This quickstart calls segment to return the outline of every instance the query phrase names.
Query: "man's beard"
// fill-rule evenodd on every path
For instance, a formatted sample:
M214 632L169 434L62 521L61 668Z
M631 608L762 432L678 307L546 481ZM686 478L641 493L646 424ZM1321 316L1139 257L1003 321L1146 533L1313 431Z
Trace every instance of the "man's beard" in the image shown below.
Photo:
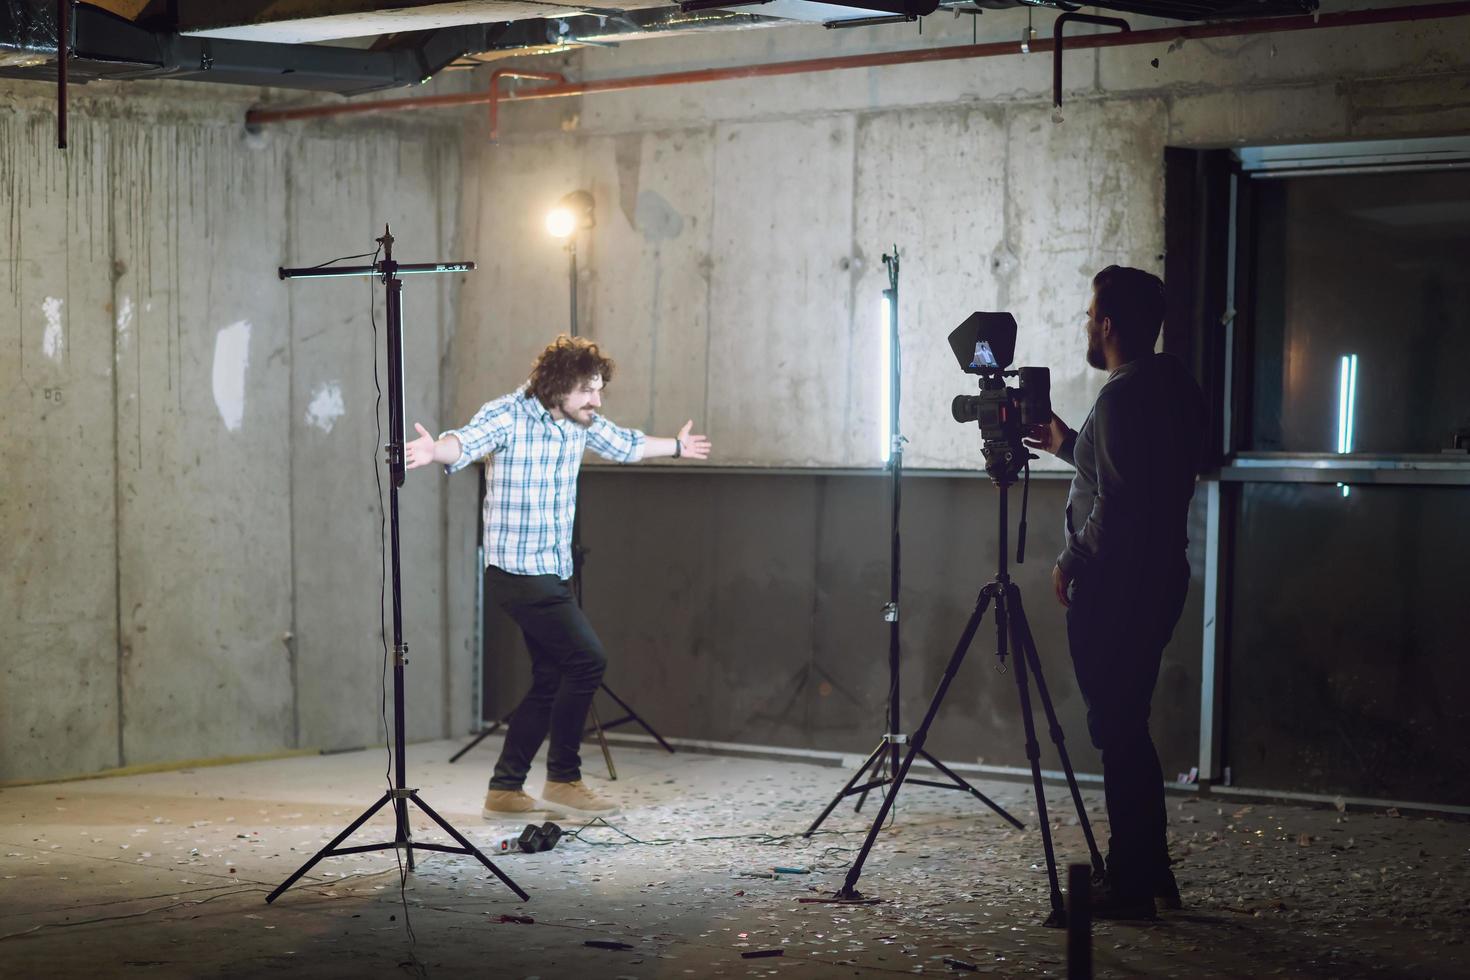
M1096 369L1102 370L1106 369L1106 359L1103 350L1090 339L1088 345L1086 352L1086 361L1088 365Z
M590 428L596 410L584 406L581 410L569 410L564 407L561 410L564 417L572 421L576 424L584 428Z

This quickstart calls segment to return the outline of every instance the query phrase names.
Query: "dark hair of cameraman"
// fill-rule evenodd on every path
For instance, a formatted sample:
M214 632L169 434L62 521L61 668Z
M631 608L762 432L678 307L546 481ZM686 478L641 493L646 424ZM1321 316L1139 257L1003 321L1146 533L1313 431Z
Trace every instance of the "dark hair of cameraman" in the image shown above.
M1093 325L1107 319L1118 333L1120 349L1130 360L1153 351L1161 329L1165 308L1163 283L1158 277L1138 269L1112 265L1093 276L1094 300L1089 315ZM1105 363L1094 363L1093 333L1090 324L1089 335L1088 363L1095 368L1106 369ZM1102 352L1099 345L1096 355L1101 360Z
M1065 546L1052 572L1056 598L1066 609L1069 646L1093 742L1101 751L1110 832L1107 887L1095 910L1103 918L1153 918L1156 898L1175 908L1180 899L1167 852L1163 775L1147 722L1163 653L1182 612L1190 576L1186 553L1188 512L1199 464L1205 419L1203 393L1187 369L1172 355L1154 352L1166 307L1161 279L1140 269L1110 266L1094 276L1085 325L1087 364L1110 373L1081 428L1074 432L1054 414L1049 424L1030 427L1026 445L1051 452L1076 468L1065 513Z

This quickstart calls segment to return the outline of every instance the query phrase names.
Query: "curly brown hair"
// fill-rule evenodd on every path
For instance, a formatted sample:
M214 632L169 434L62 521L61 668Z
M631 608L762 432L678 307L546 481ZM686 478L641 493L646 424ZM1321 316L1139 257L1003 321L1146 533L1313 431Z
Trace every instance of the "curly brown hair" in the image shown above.
M542 351L533 366L527 391L538 398L544 406L551 408L561 403L572 390L594 375L599 375L605 385L611 380L614 368L614 362L603 355L596 344L584 338L561 334Z

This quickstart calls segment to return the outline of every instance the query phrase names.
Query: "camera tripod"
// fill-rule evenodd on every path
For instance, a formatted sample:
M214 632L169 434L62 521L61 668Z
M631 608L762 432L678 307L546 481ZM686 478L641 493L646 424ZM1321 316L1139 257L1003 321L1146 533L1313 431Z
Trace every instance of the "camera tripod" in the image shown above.
M1039 697L1048 721L1050 737L1057 750L1090 852L1094 878L1101 879L1105 866L1089 822L1065 744L1064 734L1053 708L1019 590L1008 574L1008 491L1015 478L1011 457L992 459L990 445L986 446L987 470L999 489L999 566L995 578L980 590L977 601L921 723L909 740L908 747L861 848L835 898L854 901L863 897L855 888L867 858L917 755L932 759L923 749L928 731L987 611L994 607L998 669L1004 669L1008 649L1015 654L1014 670L1026 737L1025 750L1030 763L1034 793L1048 871L1051 912L1044 924L1049 927L1065 927L1067 918L1059 882L1040 766L1040 751L1033 714L1028 677L1034 675ZM1024 524L1023 520L1017 561L1024 559Z

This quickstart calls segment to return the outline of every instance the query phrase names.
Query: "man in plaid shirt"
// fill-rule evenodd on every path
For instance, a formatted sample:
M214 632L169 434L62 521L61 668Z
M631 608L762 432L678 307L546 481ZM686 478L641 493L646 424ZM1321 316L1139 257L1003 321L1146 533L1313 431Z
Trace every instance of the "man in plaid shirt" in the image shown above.
M614 809L581 782L579 748L588 711L607 664L603 647L568 586L573 573L571 545L579 470L585 449L622 464L657 457L708 459L709 438L691 434L692 419L672 438L649 437L637 430L620 428L599 414L602 387L612 378L613 365L591 341L561 336L541 353L525 386L485 404L466 425L434 437L417 423L418 438L405 445L407 469L440 462L449 474L494 455L483 509L486 570L491 597L521 628L532 658L533 686L513 714L483 808L488 819L546 811L600 814ZM546 782L541 801L522 790L530 762L550 732Z

